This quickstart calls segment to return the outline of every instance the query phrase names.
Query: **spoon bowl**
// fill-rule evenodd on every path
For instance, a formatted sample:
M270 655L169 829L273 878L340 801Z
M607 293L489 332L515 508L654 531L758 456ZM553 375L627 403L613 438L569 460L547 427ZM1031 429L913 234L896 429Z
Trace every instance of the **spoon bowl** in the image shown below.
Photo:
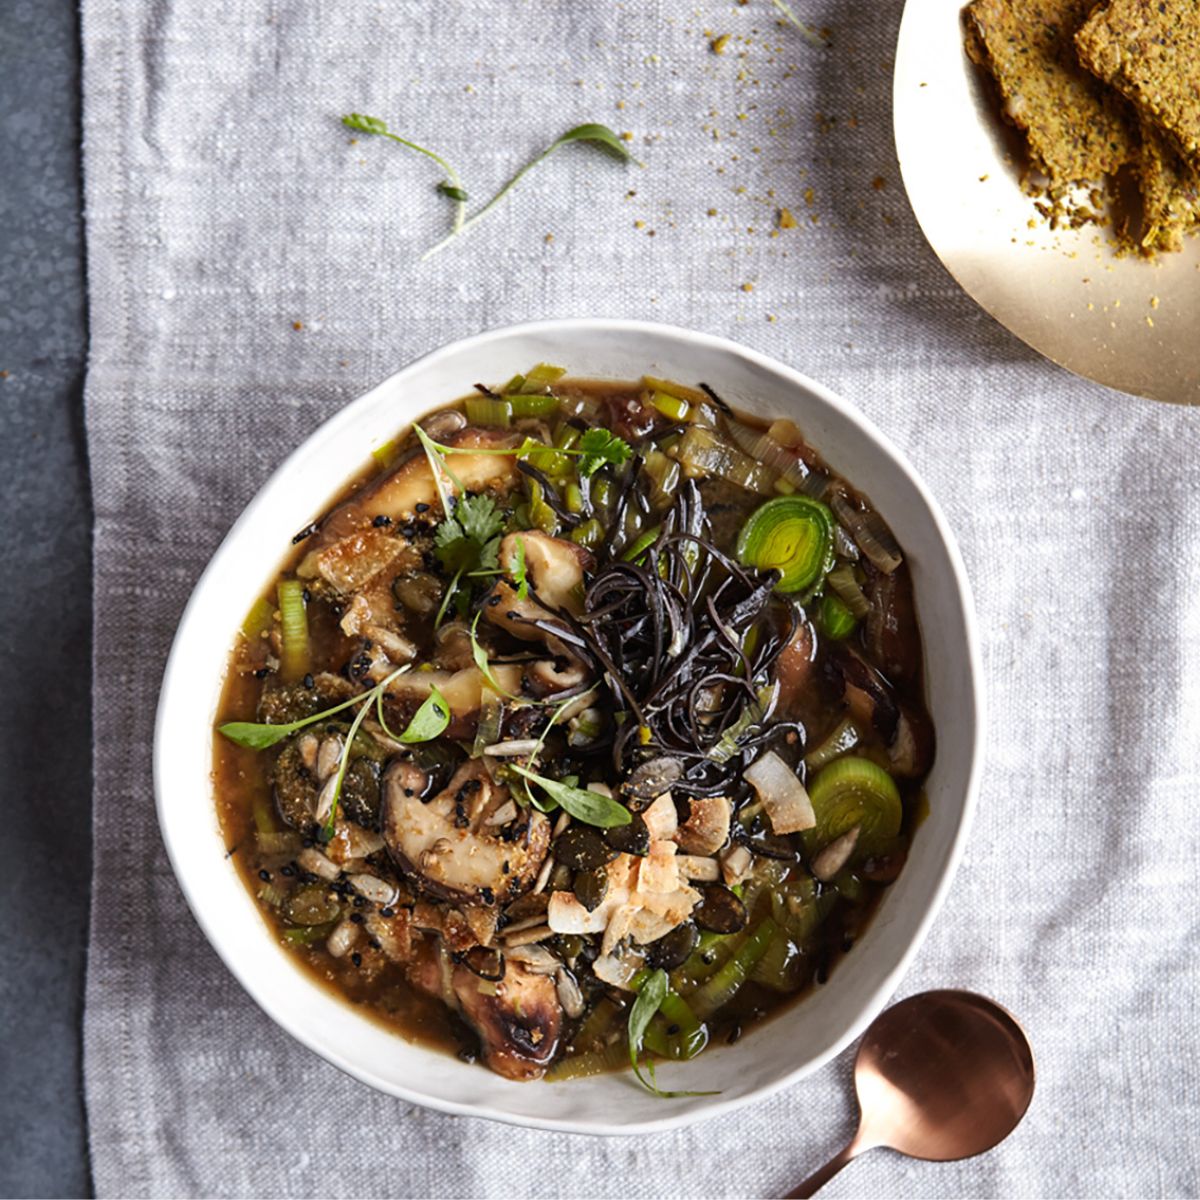
M858 1154L875 1147L886 1147L917 1159L952 1162L988 1151L1010 1134L1026 1113L1035 1088L1035 1067L1031 1047L1021 1026L1005 1009L987 998L965 991L937 990L910 997L884 1012L869 1028L860 1045L855 1064L855 1082L861 1113L858 1131L845 1149L792 1193L792 1197L809 1197Z

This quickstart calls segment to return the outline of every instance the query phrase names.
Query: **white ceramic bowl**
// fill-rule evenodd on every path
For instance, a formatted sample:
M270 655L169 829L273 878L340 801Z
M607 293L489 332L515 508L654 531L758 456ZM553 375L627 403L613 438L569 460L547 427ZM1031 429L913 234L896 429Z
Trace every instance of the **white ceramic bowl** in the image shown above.
M607 1134L660 1130L705 1119L761 1098L819 1068L859 1035L888 999L934 918L961 854L976 793L981 741L980 667L968 582L952 535L932 497L900 454L855 409L819 385L780 363L721 339L660 325L583 319L521 325L459 341L418 360L331 418L283 463L242 514L204 572L183 615L167 665L158 710L154 759L158 814L168 853L195 918L227 965L261 1007L299 1041L361 1081L392 1095L441 1110L551 1129ZM751 412L791 417L828 463L867 494L895 531L912 567L919 616L926 634L928 699L938 735L937 759L927 784L930 815L917 833L909 861L862 938L822 988L730 1046L718 1044L693 1062L664 1068L667 1087L719 1089L719 1095L661 1100L637 1088L627 1073L555 1084L515 1082L408 1042L355 1012L309 978L273 938L224 850L212 795L212 730L228 653L246 612L288 549L293 533L319 514L368 456L413 419L468 392L476 379L502 379L543 360L563 364L577 377L635 378L644 373L708 383L731 402Z

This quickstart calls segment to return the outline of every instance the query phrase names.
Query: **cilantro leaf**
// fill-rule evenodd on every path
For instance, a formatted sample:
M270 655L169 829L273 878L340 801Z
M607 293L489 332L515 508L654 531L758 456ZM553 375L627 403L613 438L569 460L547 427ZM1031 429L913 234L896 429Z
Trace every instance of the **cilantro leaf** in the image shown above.
M461 497L453 514L439 523L435 532L435 552L442 566L450 573L464 572L495 564L483 561L485 555L494 561L495 548L490 545L504 526L504 517L489 496L468 494Z
M580 453L579 474L586 477L592 475L604 465L618 466L628 461L632 456L632 450L628 443L608 430L600 428L586 430L575 447Z
M455 511L455 516L467 537L481 546L504 528L504 517L490 497L485 495L464 495Z

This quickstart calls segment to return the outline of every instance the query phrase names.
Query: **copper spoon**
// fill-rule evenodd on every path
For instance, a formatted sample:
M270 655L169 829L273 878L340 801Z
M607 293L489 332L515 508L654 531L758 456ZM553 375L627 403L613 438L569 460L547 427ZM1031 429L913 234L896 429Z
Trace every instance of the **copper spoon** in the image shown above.
M860 1125L847 1147L788 1195L790 1200L810 1197L859 1154L876 1147L886 1147L915 1158L931 1161L952 1161L986 1152L1008 1136L1023 1117L1031 1101L1035 1083L1035 1068L1029 1040L1015 1019L995 1002L966 991L936 990L909 997L886 1011L870 1026L859 1047L855 1064L855 1082L860 1108Z

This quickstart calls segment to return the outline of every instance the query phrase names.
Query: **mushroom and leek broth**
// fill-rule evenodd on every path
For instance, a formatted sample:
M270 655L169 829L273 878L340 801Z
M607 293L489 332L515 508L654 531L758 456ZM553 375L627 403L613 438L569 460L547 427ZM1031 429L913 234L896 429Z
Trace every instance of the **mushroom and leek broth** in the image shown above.
M571 380L542 364L432 415L384 449L325 516L301 532L285 569L249 614L234 648L215 741L217 800L230 851L281 942L319 978L406 1036L454 1050L512 1079L567 1078L632 1064L640 1083L656 1092L655 1060L688 1059L826 980L904 864L934 740L922 697L922 656L908 567L886 524L859 493L825 467L791 422L742 419L713 390L649 378L628 385Z

